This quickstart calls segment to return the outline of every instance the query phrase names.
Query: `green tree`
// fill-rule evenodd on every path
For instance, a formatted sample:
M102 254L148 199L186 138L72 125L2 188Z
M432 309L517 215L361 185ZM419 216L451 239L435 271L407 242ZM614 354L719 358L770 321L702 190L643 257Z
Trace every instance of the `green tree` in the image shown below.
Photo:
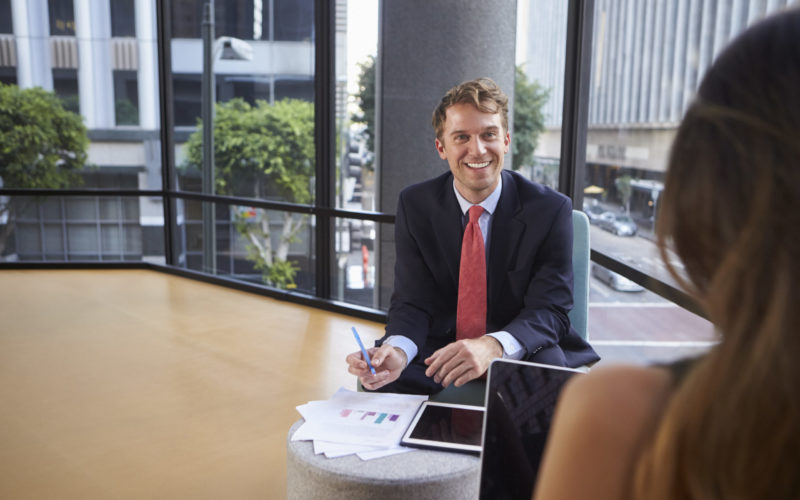
M615 186L618 194L623 205L625 206L626 214L630 215L630 201L632 194L632 184L631 186L632 178L630 175L624 175L615 179Z
M372 55L364 62L358 64L360 70L358 82L358 92L355 97L362 113L353 116L352 121L358 123L362 123L366 125L367 147L369 151L375 152L375 59Z
M52 93L39 88L20 89L17 85L0 85L0 187L15 188L55 189L78 185L83 181L77 172L86 165L88 142L87 131L80 115L65 110L60 100ZM25 211L27 197L10 197L0 200L0 220L7 219L6 225L0 229L0 256L4 251L8 239L14 229L16 217Z
M512 142L513 152L512 169L517 170L524 165L532 165L534 153L538 145L539 135L545 130L543 108L549 97L549 90L545 89L537 82L529 82L523 70L518 66L515 73L514 122L514 130L512 134Z
M272 105L260 100L253 106L239 98L217 104L214 131L216 179L216 192L220 194L280 200L303 204L311 202L310 182L314 171L314 111L312 103L291 99L284 99ZM289 247L305 222L306 216L283 211L280 217L273 212L261 209L237 211L233 214L236 229L247 241L248 258L253 261L267 284L281 288L292 287L298 268L288 260ZM182 168L202 169L202 123L187 141L187 159ZM280 226L280 231L275 235L271 226Z

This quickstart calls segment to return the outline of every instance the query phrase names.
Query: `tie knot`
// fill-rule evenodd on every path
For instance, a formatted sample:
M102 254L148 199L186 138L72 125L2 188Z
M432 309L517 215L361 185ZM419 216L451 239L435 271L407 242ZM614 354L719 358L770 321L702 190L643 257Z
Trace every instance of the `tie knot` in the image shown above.
M469 208L468 212L469 216L469 223L477 223L478 219L482 214L484 210L482 206L478 205L474 205Z

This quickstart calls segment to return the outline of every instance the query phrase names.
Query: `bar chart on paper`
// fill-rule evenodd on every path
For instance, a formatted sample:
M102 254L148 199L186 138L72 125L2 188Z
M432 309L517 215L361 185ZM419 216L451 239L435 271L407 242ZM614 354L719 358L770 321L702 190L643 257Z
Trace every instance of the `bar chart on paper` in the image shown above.
M328 401L314 401L296 407L306 421L295 433L292 440L310 439L315 441L323 441L385 448L398 446L403 433L413 418L422 402L428 398L424 395L411 395L387 393L374 393L356 392L341 388Z
M345 408L340 413L340 417L348 421L348 423L362 423L366 425L380 425L387 427L395 425L401 415L377 411L373 411Z

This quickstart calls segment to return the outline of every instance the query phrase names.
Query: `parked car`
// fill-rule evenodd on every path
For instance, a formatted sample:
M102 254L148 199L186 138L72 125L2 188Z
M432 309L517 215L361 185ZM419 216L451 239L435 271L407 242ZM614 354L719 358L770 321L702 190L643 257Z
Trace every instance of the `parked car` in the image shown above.
M619 274L595 263L592 263L592 275L610 287L618 291L629 292L640 292L644 290L642 286Z
M604 212L598 219L597 224L598 226L619 236L635 236L637 232L638 228L636 224L630 216L623 214L617 214L610 212Z
M588 206L584 205L584 212L589 220L590 224L597 224L600 217L605 211L601 206L597 205Z

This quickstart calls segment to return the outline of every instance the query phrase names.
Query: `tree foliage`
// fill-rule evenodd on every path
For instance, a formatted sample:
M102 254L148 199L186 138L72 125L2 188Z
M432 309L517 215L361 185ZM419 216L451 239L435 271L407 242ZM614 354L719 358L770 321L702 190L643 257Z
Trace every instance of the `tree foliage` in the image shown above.
M220 194L279 200L303 204L311 202L310 184L315 165L314 126L314 111L312 103L287 98L272 104L258 100L254 106L239 98L217 104L214 124L215 182L216 192ZM281 288L293 286L297 268L288 258L289 247L305 222L305 216L286 212L277 213L261 209L234 211L234 224L237 230L247 241L248 259L252 260L267 284ZM181 168L202 168L202 123L192 135L186 145L187 161ZM281 226L277 233L272 230L273 226Z
M362 123L366 125L367 147L369 151L375 151L375 95L376 90L375 85L375 59L372 55L364 62L358 64L360 70L358 82L358 86L359 90L355 97L362 113L353 116L352 121L358 123Z
M512 143L513 151L512 170L519 170L520 166L532 164L539 136L545 129L543 108L549 98L549 90L545 89L537 82L529 82L523 70L518 66L515 73L514 124L514 130L512 134Z
M0 85L0 186L11 188L57 189L78 185L82 182L78 172L87 162L88 135L81 116L64 109L60 100L52 93L39 88L20 89L17 85ZM7 217L7 224L0 231L0 256L4 250L8 238L13 231L15 216L23 211L22 198L11 197L5 201L0 201L0 219Z

